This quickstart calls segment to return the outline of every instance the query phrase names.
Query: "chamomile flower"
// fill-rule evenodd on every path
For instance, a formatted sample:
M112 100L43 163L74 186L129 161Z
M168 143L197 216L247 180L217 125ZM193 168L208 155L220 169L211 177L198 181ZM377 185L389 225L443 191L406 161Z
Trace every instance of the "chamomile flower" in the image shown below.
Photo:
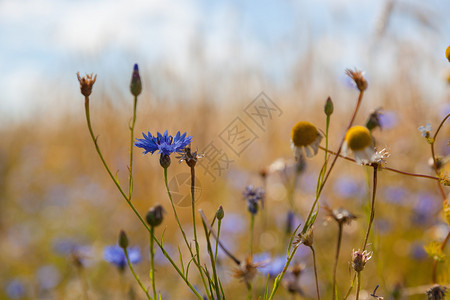
M317 154L320 143L322 139L322 136L314 125L309 122L304 121L300 121L293 126L291 133L291 148L293 149L296 160L299 160L301 156L305 153L307 157L312 157Z
M347 132L345 136L345 141L343 147L343 152L345 155L350 148L354 154L356 162L359 164L368 164L372 162L375 151L373 144L373 140L369 130L363 126L352 126Z

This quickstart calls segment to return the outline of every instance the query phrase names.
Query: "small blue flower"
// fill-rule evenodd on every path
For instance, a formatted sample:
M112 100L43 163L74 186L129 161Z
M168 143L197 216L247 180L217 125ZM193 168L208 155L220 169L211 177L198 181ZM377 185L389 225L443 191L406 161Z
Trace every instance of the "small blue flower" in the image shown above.
M259 206L259 202L261 202L262 207L264 203L264 190L261 188L255 188L251 185L246 187L243 193L244 197L247 202L247 207L250 213L254 215L257 213Z
M254 257L253 261L256 263L262 263L262 266L258 269L262 274L266 276L268 275L272 278L276 276L280 273L281 273L287 261L286 255L283 255L277 256L271 259L269 254L267 253L262 253L258 254L255 254Z
M109 246L105 247L103 254L105 260L118 267L119 270L123 271L127 263L125 254L123 249L117 245ZM127 248L129 259L132 264L136 264L140 262L141 258L140 251L138 247Z
M25 297L26 295L26 290L24 285L22 281L21 281L17 279L11 281L6 284L5 291L9 299L21 299Z
M51 265L47 265L38 269L37 274L36 274L39 287L42 290L50 290L54 288L60 283L61 279L61 275L59 271L55 266Z
M185 147L191 142L192 138L185 133L182 136L179 131L177 133L175 137L168 135L167 129L162 136L158 131L157 136L153 136L149 131L147 136L143 132L144 139L139 139L135 142L135 146L145 149L144 154L146 154L149 152L152 154L158 150L158 154L170 156L173 152L182 152Z

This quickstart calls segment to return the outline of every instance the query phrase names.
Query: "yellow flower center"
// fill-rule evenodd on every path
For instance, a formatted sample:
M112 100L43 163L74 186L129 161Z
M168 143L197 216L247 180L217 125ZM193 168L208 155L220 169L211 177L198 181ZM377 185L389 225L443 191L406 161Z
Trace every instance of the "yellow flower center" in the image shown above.
M318 134L318 132L315 126L309 122L303 121L301 121L294 125L292 129L291 134L291 139L294 145L298 147L305 146L312 144L317 138Z
M354 151L358 151L370 146L372 142L372 138L370 132L366 127L362 126L354 126L347 131L345 138L345 140L349 148Z

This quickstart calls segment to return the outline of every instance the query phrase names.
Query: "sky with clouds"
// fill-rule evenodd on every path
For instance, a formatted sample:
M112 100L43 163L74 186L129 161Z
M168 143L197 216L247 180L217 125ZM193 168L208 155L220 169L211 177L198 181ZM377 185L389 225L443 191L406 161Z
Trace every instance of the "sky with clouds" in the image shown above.
M366 51L368 36L373 36L385 8L386 1L357 0L264 0L258 1L160 0L0 0L0 115L26 115L25 111L30 111L52 97L69 97L76 86L75 71L101 73L106 81L123 80L128 83L132 65L138 61L141 67L163 65L180 74L187 75L197 66L194 61L197 53L202 57L202 67L231 73L236 69L249 67L258 69L276 82L281 82L289 76L289 69L307 49L305 45L314 44L323 63L331 65L340 70L350 66L364 66L369 60ZM436 49L445 49L450 40L450 0L415 1L411 0L396 0L394 9L399 10L388 23L390 35L398 41L403 39L415 42L423 53L428 55ZM186 75L186 85L197 79ZM60 88L55 93L55 84Z

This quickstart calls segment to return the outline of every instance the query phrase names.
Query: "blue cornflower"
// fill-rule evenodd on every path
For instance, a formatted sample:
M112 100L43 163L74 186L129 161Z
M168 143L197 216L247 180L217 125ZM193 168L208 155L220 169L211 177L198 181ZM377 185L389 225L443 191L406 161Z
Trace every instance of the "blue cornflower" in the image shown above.
M105 260L118 267L119 271L123 271L127 263L126 257L123 248L117 245L109 246L105 247L103 254ZM132 264L136 264L140 262L141 258L140 251L138 247L127 248L129 259Z
M10 281L6 284L5 289L6 294L9 298L10 299L21 299L25 297L26 295L26 289L22 281L17 279L13 279L15 280Z
M169 136L167 129L162 136L158 131L157 136L153 136L149 131L147 136L143 132L144 139L139 139L135 142L135 146L145 149L144 154L146 154L149 152L152 154L158 150L158 154L169 156L175 152L180 152L191 142L192 138L185 133L182 136L179 131L177 133L175 137Z
M264 190L261 188L255 188L251 185L250 185L245 188L245 189L243 193L245 199L247 203L247 207L250 213L254 215L257 213L259 206L259 202L261 202L262 207L264 203Z

